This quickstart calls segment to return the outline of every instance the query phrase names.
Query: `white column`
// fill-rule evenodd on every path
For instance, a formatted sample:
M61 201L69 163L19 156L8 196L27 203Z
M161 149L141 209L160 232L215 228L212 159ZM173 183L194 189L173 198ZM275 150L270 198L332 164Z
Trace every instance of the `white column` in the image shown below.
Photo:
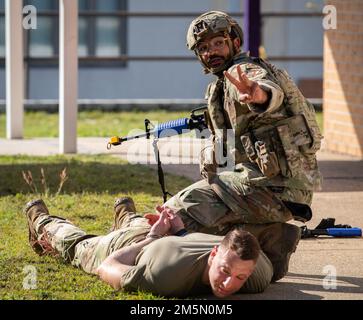
M72 0L60 0L60 17L59 15L60 31L59 58L59 146L59 153L77 153L77 111L78 107L77 103L78 93L78 10L78 1Z
M23 50L23 35L22 16L23 0L6 0L5 8L6 50L6 136L8 139L23 138L23 109L24 87Z

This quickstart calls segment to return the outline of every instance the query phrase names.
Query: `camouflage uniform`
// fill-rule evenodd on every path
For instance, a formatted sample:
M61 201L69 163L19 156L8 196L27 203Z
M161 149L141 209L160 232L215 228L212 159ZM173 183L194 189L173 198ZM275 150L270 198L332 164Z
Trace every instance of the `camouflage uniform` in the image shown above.
M108 234L103 236L88 235L82 230L74 225L69 221L60 217L50 215L44 203L40 200L40 204L34 205L30 208L29 230L30 242L34 250L39 254L51 254L62 258L74 266L82 269L88 273L95 274L98 267L110 254L119 249L144 239L150 230L150 226L147 219L132 212L124 211L117 218L114 230Z
M257 81L265 90L271 92L271 99L266 111L261 113L256 110L256 106L239 103L237 89L228 81L223 78L219 78L208 87L207 95L209 104L210 128L215 134L212 138L213 142L223 140L223 129L229 129L233 130L235 144L227 146L229 154L233 158L234 166L233 171L225 171L217 174L216 164L207 159L216 158L214 154L215 146L209 146L202 151L201 160L201 173L206 179L184 189L165 204L180 212L187 225L195 225L197 221L203 227L221 227L223 221L235 223L239 216L239 223L261 223L284 222L291 220L294 216L285 206L283 201L311 205L313 190L320 187L321 177L317 165L315 154L316 150L303 153L290 141L292 152L291 156L288 160L286 155L289 150L284 150L276 127L285 129L290 120L289 112L286 107L285 94L269 73L245 54L241 53L234 57L234 65L227 70L233 74L238 64L251 80ZM246 136L252 132L264 138L266 143L272 165L263 173L264 167L258 162L259 158L251 159L241 141L241 137ZM300 130L305 134L308 128L293 128L294 132ZM261 127L267 128L266 132L258 133ZM219 105L218 101L224 101L223 105ZM212 156L205 153L212 152Z
M313 190L320 188L321 176L318 168L315 154L320 148L321 135L316 121L314 108L303 96L286 72L281 70L261 59L249 57L247 53L237 53L216 69L208 68L196 51L196 46L204 37L223 32L226 37L233 32L243 41L242 31L235 21L224 13L215 11L204 14L193 21L188 31L187 42L189 49L194 50L204 67L206 73L213 72L218 78L208 86L206 94L208 101L207 123L212 133L211 144L201 151L201 174L205 179L188 187L169 200L166 205L176 210L190 230L219 234L225 234L233 224L242 224L259 238L262 231L274 224L278 226L275 232L281 232L279 239L273 239L274 244L263 243L262 248L266 253L271 246L284 242L286 223L294 217L290 204L311 206ZM269 96L268 105L263 106L239 102L239 93L236 87L224 77L222 71L226 70L237 79L237 64L249 79L257 83ZM218 150L222 150L232 161L233 167L221 173L216 169L220 164ZM292 247L285 252L288 256L296 249ZM275 260L276 251L269 256L270 260ZM232 144L227 138L232 131ZM229 42L230 53L234 50ZM284 251L280 247L277 252Z

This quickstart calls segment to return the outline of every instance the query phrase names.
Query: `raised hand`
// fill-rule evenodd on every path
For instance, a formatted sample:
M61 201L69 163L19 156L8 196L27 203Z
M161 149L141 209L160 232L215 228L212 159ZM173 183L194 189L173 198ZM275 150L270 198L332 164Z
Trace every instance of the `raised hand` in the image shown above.
M256 104L265 104L268 98L268 94L262 89L260 87L257 82L250 80L246 75L241 69L239 64L236 69L237 69L237 78L236 78L226 71L223 72L225 76L237 89L239 93L239 101L243 103Z

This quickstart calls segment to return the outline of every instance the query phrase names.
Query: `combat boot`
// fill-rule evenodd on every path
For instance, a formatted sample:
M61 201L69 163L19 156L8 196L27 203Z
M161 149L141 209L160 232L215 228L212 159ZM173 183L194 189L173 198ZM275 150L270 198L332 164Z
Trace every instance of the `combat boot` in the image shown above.
M35 222L39 217L44 216L49 216L49 212L47 207L42 199L37 199L27 203L24 209L24 212L27 218L29 234L29 242L32 248L37 254L42 255L45 253L45 249L41 241L38 241L38 233L35 228ZM39 233L42 234L41 230Z
M115 200L114 207L114 223L111 230L112 231L116 230L121 228L123 224L127 223L129 220L130 216L135 216L136 212L136 210L134 202L132 198L130 197L123 197Z
M288 271L289 263L291 255L295 251L301 236L301 229L293 224L283 223L270 223L272 224L248 225L250 224L243 225L243 228L255 235L259 242L262 251L264 252L271 262L273 266L273 273L272 282L275 282L284 277Z
M291 254L295 252L296 248L301 236L301 229L293 224L283 223L274 223L260 234L260 239L261 247L266 254L270 260L273 266L274 271L272 279L272 282L275 282L282 278L287 274L290 260Z

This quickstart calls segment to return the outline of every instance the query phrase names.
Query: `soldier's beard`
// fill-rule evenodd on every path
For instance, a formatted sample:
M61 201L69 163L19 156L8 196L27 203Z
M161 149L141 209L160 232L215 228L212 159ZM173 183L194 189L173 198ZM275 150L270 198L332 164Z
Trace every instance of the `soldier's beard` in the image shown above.
M219 78L223 73L223 71L228 69L232 64L233 62L232 56L233 58L233 56L230 52L227 57L218 55L214 55L209 57L208 60L201 56L196 53L200 62L203 65L205 74L211 73L217 75Z
M223 71L227 70L232 64L232 54L230 53L225 57L226 56L216 55L210 56L207 61L204 61L204 63L207 67L209 71L210 72L218 76L219 78L223 73Z
M226 60L225 57L221 56L214 55L209 58L207 62L207 66L210 68L217 68L224 64L225 64Z

